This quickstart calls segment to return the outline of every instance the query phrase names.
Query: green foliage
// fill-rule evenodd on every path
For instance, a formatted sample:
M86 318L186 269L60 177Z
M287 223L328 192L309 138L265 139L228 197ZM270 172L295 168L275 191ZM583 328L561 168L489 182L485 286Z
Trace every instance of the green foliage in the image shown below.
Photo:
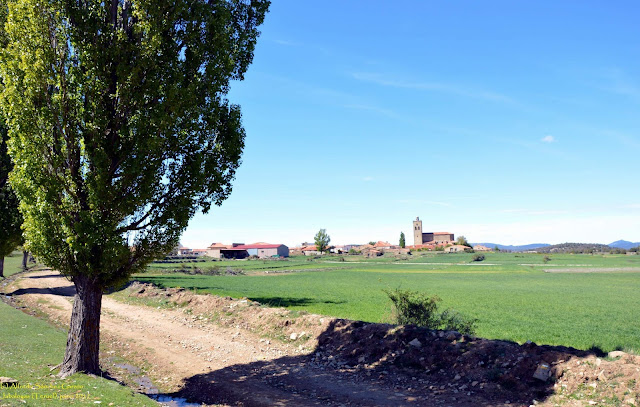
M440 313L438 310L438 303L442 300L437 296L428 296L422 293L416 291L396 289L392 291L388 290L383 290L392 302L394 309L394 315L397 323L403 325L413 325L425 327L431 329L454 330L467 335L471 335L475 333L475 325L478 320L465 317L456 311L450 309L446 309Z
M327 251L330 241L330 236L326 233L326 229L320 229L318 233L315 235L314 240L317 250L322 253L326 251Z
M377 243L375 241L369 241L368 244L373 246Z
M608 246L603 244L583 243L564 243L560 244L542 247L535 249L536 252L541 253L572 253L576 254L593 253L602 253L611 252L612 248Z
M485 260L485 258L484 254L476 254L472 257L472 261L479 262Z
M0 260L11 253L18 245L22 244L22 233L21 229L22 221L22 217L18 209L19 202L8 180L9 173L12 169L13 165L7 151L7 144L8 136L6 127L0 121Z
M454 244L466 246L468 247L472 247L471 245L464 236L460 236L456 239L456 243Z
M550 260L551 262L551 257L547 256L544 256L543 259L543 263L545 263L545 264L549 262Z
M399 241L399 245L401 248L405 248L406 245L405 236L403 232L401 232Z
M230 104L226 97L231 80L241 80L253 58L253 50L270 1L214 0L210 1L138 0L112 2L115 8L97 0L77 2L26 0L7 0L0 15L1 75L0 103L9 127L9 150L16 164L10 180L21 201L27 246L41 261L68 276L88 275L102 288L125 280L131 272L142 269L146 263L172 250L191 217L201 208L206 213L212 204L220 205L229 195L245 142L239 106Z

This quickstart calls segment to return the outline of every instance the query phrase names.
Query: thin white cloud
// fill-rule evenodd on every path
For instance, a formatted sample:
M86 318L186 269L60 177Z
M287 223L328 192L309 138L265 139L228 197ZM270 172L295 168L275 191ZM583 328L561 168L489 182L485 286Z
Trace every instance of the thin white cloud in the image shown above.
M441 82L414 82L391 79L387 79L378 74L364 73L352 73L354 79L361 81L373 83L383 86L421 90L434 91L472 98L495 102L511 104L516 103L513 99L505 95L499 93L478 89L467 88L456 84Z
M344 108L360 110L368 111L381 114L393 118L400 118L400 116L395 112L391 110L374 106L358 104L343 105Z
M283 40L277 39L272 41L280 45L289 46L297 46L302 45L298 42L287 40Z
M367 177L363 177L362 180L366 182L369 182L374 180L374 178L370 176L365 176Z
M552 143L556 142L556 139L551 135L546 135L540 140L543 142L548 143Z

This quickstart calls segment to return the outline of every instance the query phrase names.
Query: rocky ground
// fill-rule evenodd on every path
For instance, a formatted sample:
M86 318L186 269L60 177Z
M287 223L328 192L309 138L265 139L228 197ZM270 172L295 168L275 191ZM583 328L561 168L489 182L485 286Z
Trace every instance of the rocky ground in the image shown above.
M640 404L640 357L620 352L604 355L567 348L514 343L464 336L458 333L351 321L262 306L251 301L196 294L180 289L161 290L149 285L133 284L123 291L104 298L102 321L104 369L143 392L160 393L208 405L271 406L501 406L559 405L576 406L600 405L635 406ZM20 275L4 284L2 290L12 304L45 314L54 322L66 324L70 315L73 286L51 270Z

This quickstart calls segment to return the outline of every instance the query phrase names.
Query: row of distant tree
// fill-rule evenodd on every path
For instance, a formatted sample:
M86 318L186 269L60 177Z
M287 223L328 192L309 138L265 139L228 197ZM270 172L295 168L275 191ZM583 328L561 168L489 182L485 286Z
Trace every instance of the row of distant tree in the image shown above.
M563 243L561 244L553 245L535 249L536 252L541 253L568 253L581 254L600 253L623 254L630 252L636 252L640 251L640 247L631 248L631 249L614 248L604 244L586 243Z

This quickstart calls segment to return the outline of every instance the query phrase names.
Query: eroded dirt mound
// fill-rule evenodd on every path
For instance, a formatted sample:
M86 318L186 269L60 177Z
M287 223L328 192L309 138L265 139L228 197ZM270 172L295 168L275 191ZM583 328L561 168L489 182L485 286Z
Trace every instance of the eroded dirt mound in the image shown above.
M412 326L396 326L340 320L330 323L329 329L320 336L316 359L320 361L330 360L337 365L342 364L360 370L370 370L376 373L393 371L412 379L431 383L429 390L442 391L452 390L462 393L479 392L484 394L488 400L507 400L511 403L522 404L545 401L551 405L578 399L607 404L621 402L625 405L638 405L640 400L640 357L620 352L611 353L612 357L602 358L591 352L556 346L539 346L533 343L522 344L464 336L454 331L434 331Z
M246 299L236 299L211 295L199 295L182 288L175 288L161 289L151 284L144 284L135 282L126 289L127 294L132 297L152 299L159 303L170 303L186 310L200 320L205 320L224 326L247 330L263 336L265 340L274 339L286 342L294 342L298 345L308 348L316 347L318 336L325 331L334 318L281 308L272 308L264 306L257 302Z

